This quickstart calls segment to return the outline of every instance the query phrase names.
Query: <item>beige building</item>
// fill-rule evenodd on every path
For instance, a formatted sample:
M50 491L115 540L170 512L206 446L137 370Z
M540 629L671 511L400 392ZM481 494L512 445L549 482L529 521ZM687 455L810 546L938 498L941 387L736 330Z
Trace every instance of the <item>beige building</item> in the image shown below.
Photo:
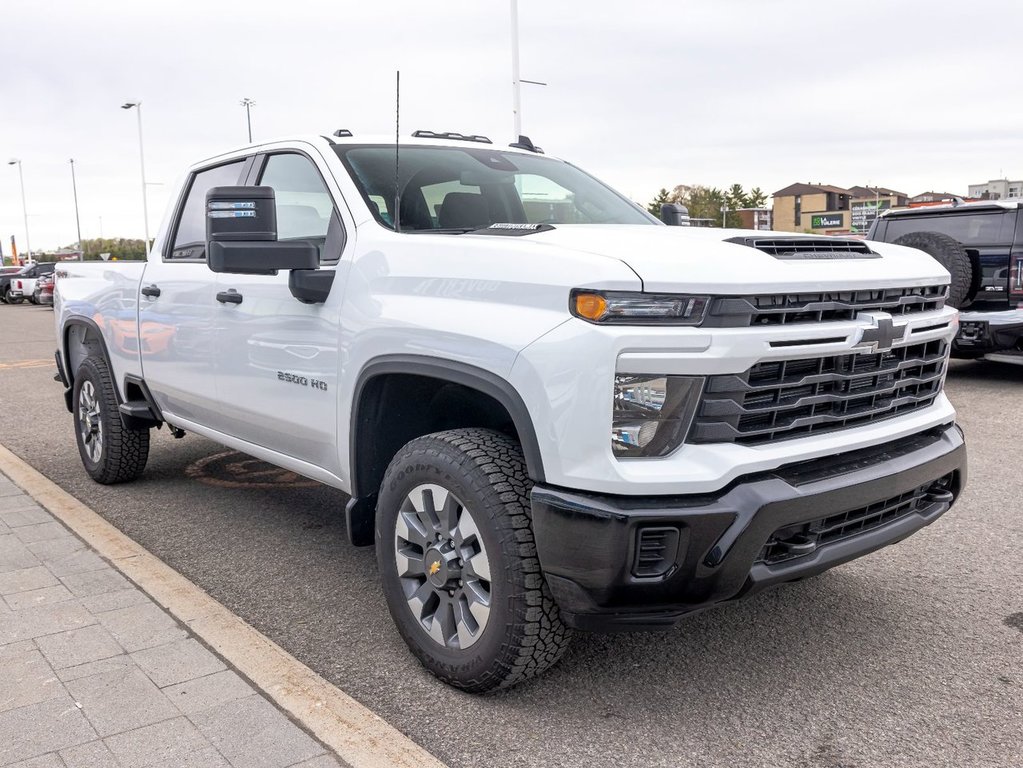
M783 231L831 234L865 233L880 210L905 205L907 198L905 194L891 189L859 186L848 189L824 184L795 183L773 193L773 230Z

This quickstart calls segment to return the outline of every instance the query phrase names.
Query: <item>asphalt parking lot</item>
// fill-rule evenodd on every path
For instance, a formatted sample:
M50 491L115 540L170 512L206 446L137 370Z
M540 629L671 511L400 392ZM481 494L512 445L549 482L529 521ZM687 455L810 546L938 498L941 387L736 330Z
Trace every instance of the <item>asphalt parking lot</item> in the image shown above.
M580 636L561 664L540 680L487 697L467 696L443 686L420 668L393 629L378 586L373 551L349 547L342 531L345 495L191 436L175 441L166 430L156 433L146 475L132 485L105 487L92 483L81 468L59 383L53 382L53 313L44 307L0 305L0 441L280 645L452 766L817 766L831 768L878 766L1023 766L1023 490L1019 444L1023 396L1023 369L986 363L954 362L947 387L968 436L970 483L958 506L934 525L896 546L820 576L690 618L668 633Z

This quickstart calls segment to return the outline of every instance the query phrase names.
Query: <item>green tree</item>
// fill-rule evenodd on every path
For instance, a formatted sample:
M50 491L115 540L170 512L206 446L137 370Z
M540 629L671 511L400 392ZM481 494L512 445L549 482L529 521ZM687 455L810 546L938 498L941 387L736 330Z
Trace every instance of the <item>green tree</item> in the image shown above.
M745 207L756 208L761 208L765 207L768 197L766 193L758 187L754 187L750 192L747 198L747 203Z
M672 202L669 194L666 188L661 188L661 189L652 201L648 205L646 210L659 219L661 215L661 205Z
M680 202L688 208L691 219L709 219L712 226L721 227L721 209L725 202L725 195L720 188L697 185L688 188L688 192L685 198Z

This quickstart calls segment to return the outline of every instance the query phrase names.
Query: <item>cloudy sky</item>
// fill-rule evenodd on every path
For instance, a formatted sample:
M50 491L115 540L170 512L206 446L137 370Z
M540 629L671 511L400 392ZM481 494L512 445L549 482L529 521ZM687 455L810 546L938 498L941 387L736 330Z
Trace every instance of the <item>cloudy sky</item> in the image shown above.
M647 202L662 185L691 184L760 186L769 193L795 181L885 185L913 194L929 189L965 193L968 184L1002 176L1023 177L1023 104L1018 62L1023 3L1013 0L966 3L949 0L680 0L642 3L607 0L519 0L521 76L549 86L523 86L522 129L550 153L573 160L638 201ZM0 49L0 159L22 159L32 248L53 248L76 241L69 158L75 158L83 237L141 237L143 228L136 116L119 108L126 100L141 100L152 235L183 166L246 140L244 96L256 100L252 115L254 139L348 128L357 133L394 133L394 71L402 72L402 133L424 129L483 133L502 144L512 140L509 0L361 1L173 0L3 0ZM11 234L26 246L17 167L0 165L0 241L8 254Z

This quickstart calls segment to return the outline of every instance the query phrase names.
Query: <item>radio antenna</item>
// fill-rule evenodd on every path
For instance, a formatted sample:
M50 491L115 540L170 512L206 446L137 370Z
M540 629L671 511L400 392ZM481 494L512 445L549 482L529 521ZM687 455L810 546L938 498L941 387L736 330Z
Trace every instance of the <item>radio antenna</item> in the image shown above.
M400 192L399 169L399 134L400 112L400 71L396 71L396 101L395 134L396 139L395 148L395 183L394 206L394 228L395 232L400 232Z

